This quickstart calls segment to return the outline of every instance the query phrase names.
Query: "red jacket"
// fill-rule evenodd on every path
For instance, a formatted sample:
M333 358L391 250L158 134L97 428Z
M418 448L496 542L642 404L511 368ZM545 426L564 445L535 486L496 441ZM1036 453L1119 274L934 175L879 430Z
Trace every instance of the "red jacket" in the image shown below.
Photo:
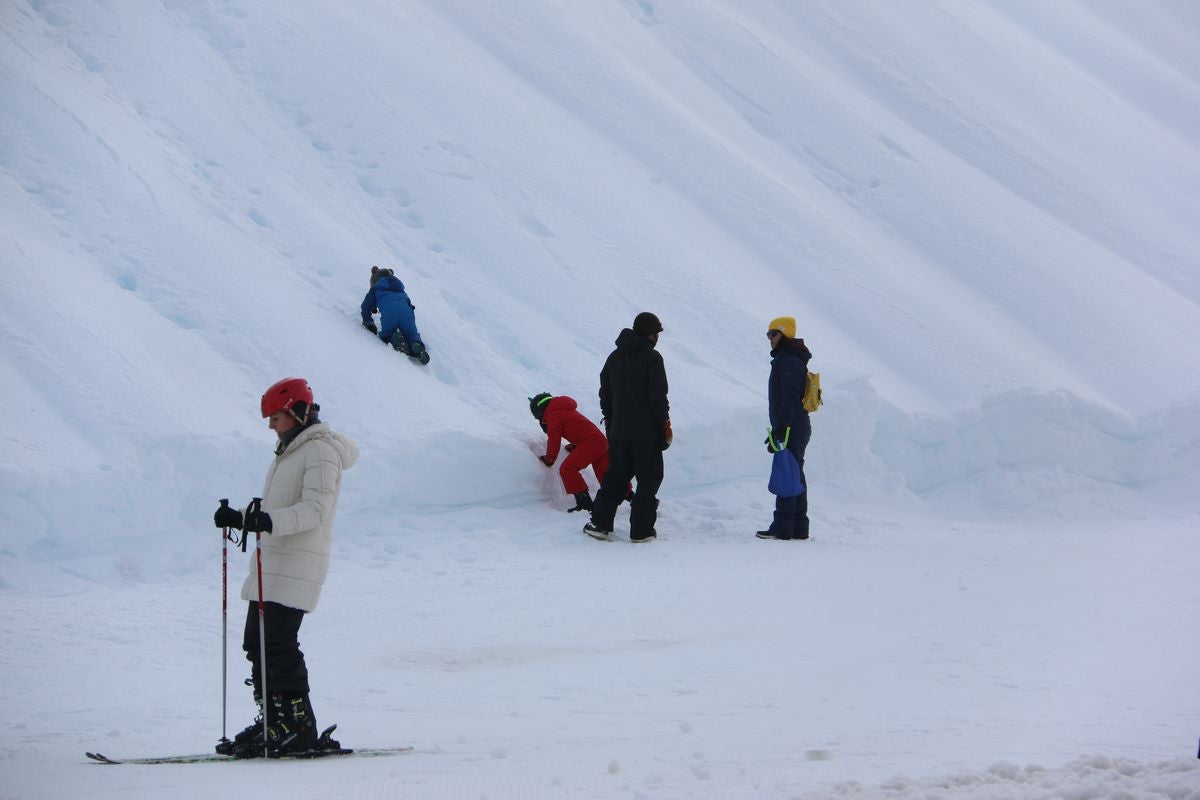
M591 437L597 437L603 440L605 436L596 425L577 411L577 402L569 396L556 396L546 404L541 421L545 426L548 439L546 456L553 463L559 454L560 440L564 438L569 442L577 444Z

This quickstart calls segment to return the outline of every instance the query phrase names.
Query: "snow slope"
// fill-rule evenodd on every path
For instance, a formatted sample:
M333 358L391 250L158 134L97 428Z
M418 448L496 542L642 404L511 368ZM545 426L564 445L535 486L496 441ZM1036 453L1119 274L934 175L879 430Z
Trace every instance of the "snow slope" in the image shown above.
M294 796L630 796L1023 796L1052 791L1147 793L1191 781L1196 723L1196 527L1200 470L1200 232L1200 12L1182 2L723 2L290 2L0 2L0 333L5 407L0 419L0 593L6 637L0 696L16 720L3 735L0 796L74 796L83 790L204 796L257 768ZM418 752L394 763L255 765L114 774L75 762L81 749L202 750L217 732L214 500L257 493L272 443L255 409L265 386L293 373L310 379L327 419L364 449L342 495L337 568L322 607L305 625L320 718L339 721L348 744L415 743ZM596 419L596 374L618 331L643 309L661 316L676 443L668 453L660 537L649 553L582 540L555 478L531 457L541 446L524 398L541 390L571 395ZM794 314L827 389L808 456L815 538L800 549L752 540L769 515L763 447L767 319ZM409 287L434 361L421 369L365 337L357 316L370 264L392 266Z

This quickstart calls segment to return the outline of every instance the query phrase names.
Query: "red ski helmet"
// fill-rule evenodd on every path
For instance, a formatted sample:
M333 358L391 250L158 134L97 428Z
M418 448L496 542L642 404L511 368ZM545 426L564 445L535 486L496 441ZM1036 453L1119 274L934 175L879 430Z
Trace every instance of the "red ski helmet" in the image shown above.
M285 378L272 385L263 395L261 401L262 417L266 418L277 411L289 410L299 402L303 402L307 407L311 407L313 403L313 393L306 380L301 378Z

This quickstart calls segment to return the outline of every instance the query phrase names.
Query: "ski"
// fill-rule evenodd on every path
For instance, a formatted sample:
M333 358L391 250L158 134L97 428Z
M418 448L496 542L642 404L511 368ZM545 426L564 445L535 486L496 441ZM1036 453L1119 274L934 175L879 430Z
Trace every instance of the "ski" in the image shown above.
M97 764L210 764L220 762L252 762L253 758L236 758L215 753L199 753L194 756L154 756L147 758L110 758L102 753L83 753ZM412 752L413 747L367 747L352 751L345 747L340 750L317 750L301 753L290 753L285 756L272 757L267 760L300 760L318 758L379 758L385 756L398 756L398 754Z
M404 746L384 748L355 749L343 748L337 741L332 739L332 733L338 726L334 725L324 730L318 740L318 745L315 749L269 756L269 760L304 760L331 757L380 757L400 754L413 750L412 746ZM88 758L98 763L113 765L118 764L170 764L207 763L233 761L247 761L262 757L262 753L250 758L240 758L232 754L213 753L152 757L120 758L111 758L97 752L85 752Z
M213 753L201 754L152 757L112 758L96 752L86 752L85 755L94 762L107 765L128 764L146 765L157 764L181 764L252 761L262 759L247 759ZM397 755L413 751L413 746L400 746L398 747L351 749L346 748L318 750L295 753L272 757L267 760L307 760L321 758L344 757L380 757Z
M205 754L136 758L110 758L100 753L86 752L87 757L98 763L113 765L118 764L160 764L183 763L197 763L227 761L239 760L231 756L226 756L213 753Z

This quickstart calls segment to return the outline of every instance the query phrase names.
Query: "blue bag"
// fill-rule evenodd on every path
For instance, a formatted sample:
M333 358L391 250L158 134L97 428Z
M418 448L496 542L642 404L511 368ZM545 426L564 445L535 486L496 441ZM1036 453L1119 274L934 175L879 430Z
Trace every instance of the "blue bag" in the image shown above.
M799 465L795 457L790 450L785 449L774 453L768 488L772 494L782 497L793 497L804 493L806 488L802 479Z

